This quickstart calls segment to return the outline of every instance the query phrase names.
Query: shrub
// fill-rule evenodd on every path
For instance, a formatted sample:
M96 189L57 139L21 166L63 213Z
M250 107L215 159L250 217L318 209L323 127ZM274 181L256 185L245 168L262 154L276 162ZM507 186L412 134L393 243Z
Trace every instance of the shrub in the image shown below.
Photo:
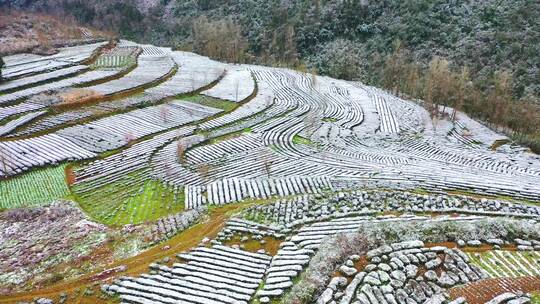
M353 41L342 39L339 39L320 45L317 52L313 55L308 57L307 60L309 67L314 68L321 74L330 76L335 78L346 79L358 79L363 80L365 71L364 68L366 64L363 58L365 58L362 54L363 48L361 44Z
M442 242L462 240L484 240L494 238L498 238L508 240L512 240L516 238L527 238L540 239L540 224L533 221L508 219L502 218L490 218L471 222L457 222L453 221L441 222L402 222L382 223L365 225L360 228L364 236L368 239L370 246L378 246L385 243L390 243L413 240L422 240L426 242Z
M294 285L290 292L284 296L282 303L310 303L313 296L322 292L331 276L339 265L343 263L350 255L367 252L368 247L368 243L365 237L357 233L349 233L347 234L339 234L326 238L315 255L311 260L306 270L300 278L298 283Z

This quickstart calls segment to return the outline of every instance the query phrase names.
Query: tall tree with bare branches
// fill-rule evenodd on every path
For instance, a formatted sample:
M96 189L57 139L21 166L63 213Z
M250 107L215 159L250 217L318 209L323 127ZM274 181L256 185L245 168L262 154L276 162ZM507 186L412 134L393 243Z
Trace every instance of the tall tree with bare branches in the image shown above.
M187 148L185 144L182 140L179 140L177 143L177 159L179 163L184 164L185 162L185 153Z
M4 81L3 80L2 73L2 68L3 68L5 64L2 57L0 55L0 82Z

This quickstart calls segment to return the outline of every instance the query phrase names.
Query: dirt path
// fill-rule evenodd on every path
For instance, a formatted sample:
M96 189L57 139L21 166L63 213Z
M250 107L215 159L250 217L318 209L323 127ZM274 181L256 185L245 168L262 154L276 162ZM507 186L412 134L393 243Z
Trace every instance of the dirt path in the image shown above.
M177 235L165 242L151 248L133 257L117 261L111 264L106 268L80 277L74 280L66 282L61 282L41 290L20 293L7 296L0 296L0 303L16 303L20 301L31 301L36 298L45 297L57 301L62 293L66 293L68 296L66 303L114 303L118 300L107 298L103 298L99 288L101 284L112 281L116 276L135 276L148 271L148 266L152 263L165 257L171 257L171 261L176 261L175 256L178 253L189 249L196 246L206 237L211 238L215 237L221 229L228 218L237 211L252 204L232 204L227 206L211 210L207 220L192 227ZM124 271L113 271L107 272L103 270L112 269L124 265L128 268ZM92 291L84 293L87 289Z
M470 283L463 286L452 288L449 292L452 299L455 299L459 297L465 297L469 304L482 304L487 302L497 295L507 292L511 292L520 291L525 292L540 291L540 276L535 276L533 277L507 278L499 278L482 280L477 282Z

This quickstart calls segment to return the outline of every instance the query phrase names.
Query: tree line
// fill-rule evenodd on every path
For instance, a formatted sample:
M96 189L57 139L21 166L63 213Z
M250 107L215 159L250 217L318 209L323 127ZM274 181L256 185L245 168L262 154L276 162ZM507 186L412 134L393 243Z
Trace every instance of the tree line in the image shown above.
M293 37L295 33L289 33L282 42L274 41L274 47L282 49L272 55L264 54L261 58L253 59L248 50L248 42L241 33L241 26L232 19L213 21L201 16L194 24L193 47L195 51L217 59L233 62L255 62L273 65L285 65L305 71L333 76L339 78L361 80L369 84L387 89L396 94L400 94L409 98L420 100L433 118L447 117L456 120L456 111L462 111L484 123L491 128L504 133L519 143L528 146L536 153L540 153L540 106L532 95L516 98L512 72L506 69L496 70L479 81L475 79L470 67L458 65L441 56L433 56L427 64L413 60L414 54L405 48L399 40L391 44L394 51L387 55L372 58L371 63L367 64L357 45L345 40L337 40L332 43L330 48L321 50L318 58L311 57L304 60L298 57ZM452 109L447 112L446 108Z
M489 80L487 88L471 78L470 68L466 66L454 66L446 59L435 55L426 67L416 62L409 60L399 42L395 45L395 51L384 59L372 78L375 84L385 88L396 94L405 96L409 98L421 100L432 118L446 116L450 119L455 120L457 111L462 111L486 124L491 128L506 134L519 143L529 146L536 153L540 153L540 105L531 100L523 99L519 100L514 97L512 91L512 74L506 70L495 71ZM453 110L445 111L446 107Z
M425 100L425 106L434 111L446 106L459 109L495 128L508 133L515 139L539 152L537 106L540 102L540 2L525 0L470 0L458 1L450 0L382 1L360 0L328 1L314 0L283 1L279 0L198 0L156 1L114 0L105 2L92 0L5 1L9 7L48 11L60 14L71 14L80 22L104 29L117 31L122 37L140 42L171 46L180 49L200 53L227 62L245 62L278 66L288 66L343 79L357 80L415 98ZM398 48L393 41L402 41Z

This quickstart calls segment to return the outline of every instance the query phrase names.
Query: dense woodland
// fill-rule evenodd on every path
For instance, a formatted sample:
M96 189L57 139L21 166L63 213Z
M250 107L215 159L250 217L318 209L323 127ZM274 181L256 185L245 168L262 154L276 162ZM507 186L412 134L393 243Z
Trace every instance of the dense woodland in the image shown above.
M109 1L69 0L0 1L4 7L31 9L57 14L72 15L83 24L118 32L125 38L199 52L220 60L289 66L311 72L346 79L356 79L425 101L434 116L443 114L436 105L448 106L461 109L495 127L512 134L516 140L529 145L536 151L540 151L540 113L538 106L540 99L540 2L533 0L487 0L483 1L425 0L392 1L348 0L335 1L313 0L117 0Z

